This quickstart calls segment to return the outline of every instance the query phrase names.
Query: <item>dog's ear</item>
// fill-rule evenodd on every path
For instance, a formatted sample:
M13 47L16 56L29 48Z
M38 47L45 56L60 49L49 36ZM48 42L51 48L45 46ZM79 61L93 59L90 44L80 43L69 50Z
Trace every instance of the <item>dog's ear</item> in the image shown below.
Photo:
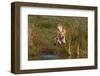
M63 29L62 25L58 25L57 28L61 33Z
M67 30L63 29L64 33L66 33L66 31Z

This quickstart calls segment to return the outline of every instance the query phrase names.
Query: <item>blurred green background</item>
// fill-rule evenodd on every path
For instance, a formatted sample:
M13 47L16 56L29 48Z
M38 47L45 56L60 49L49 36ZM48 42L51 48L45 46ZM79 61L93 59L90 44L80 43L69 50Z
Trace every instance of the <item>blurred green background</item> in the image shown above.
M45 60L41 58L41 52L45 50L46 51L52 51L59 57L57 58L50 58L53 59L72 59L83 58L87 58L88 52L88 48L87 50L88 46L88 18L86 17L70 17L64 16L66 17L62 16L53 16L37 15L28 15L28 60ZM54 38L56 37L57 33L57 26L59 23L63 25L64 29L66 29L66 45L65 45L61 47L58 45L54 45ZM49 60L48 58L47 60Z

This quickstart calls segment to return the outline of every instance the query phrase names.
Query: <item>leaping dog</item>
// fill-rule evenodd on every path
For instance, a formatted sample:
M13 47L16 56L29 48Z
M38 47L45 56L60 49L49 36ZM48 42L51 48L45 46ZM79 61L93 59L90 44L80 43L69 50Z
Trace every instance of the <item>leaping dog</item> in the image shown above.
M60 46L64 44L66 44L66 40L65 35L66 35L66 31L61 24L58 24L57 29L57 35L55 39L55 43L60 45Z

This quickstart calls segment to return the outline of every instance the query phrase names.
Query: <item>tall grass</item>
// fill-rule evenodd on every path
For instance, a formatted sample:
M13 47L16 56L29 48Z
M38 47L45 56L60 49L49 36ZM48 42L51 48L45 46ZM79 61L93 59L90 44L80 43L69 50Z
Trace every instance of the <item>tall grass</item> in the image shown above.
M62 59L66 58L67 59L69 54L71 57L72 58L86 58L87 56L88 51L87 47L88 45L87 41L88 37L87 31L88 33L87 22L87 18L85 17L68 17L54 16L50 16L34 15L29 15L28 18L28 59L31 60L39 60L40 54L42 50L52 51L56 52L58 56ZM58 45L55 46L54 43L54 38L56 37L57 31L57 24L59 23L63 24L63 25L66 30L66 45L65 45L62 47L61 47Z

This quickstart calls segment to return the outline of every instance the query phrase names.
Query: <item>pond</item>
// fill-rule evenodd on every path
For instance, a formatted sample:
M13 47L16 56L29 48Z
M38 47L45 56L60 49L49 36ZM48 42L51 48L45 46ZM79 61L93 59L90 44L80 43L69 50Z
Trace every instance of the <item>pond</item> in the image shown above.
M41 51L40 56L41 60L45 60L54 59L59 59L59 57L54 51L50 51L46 50L45 51Z

